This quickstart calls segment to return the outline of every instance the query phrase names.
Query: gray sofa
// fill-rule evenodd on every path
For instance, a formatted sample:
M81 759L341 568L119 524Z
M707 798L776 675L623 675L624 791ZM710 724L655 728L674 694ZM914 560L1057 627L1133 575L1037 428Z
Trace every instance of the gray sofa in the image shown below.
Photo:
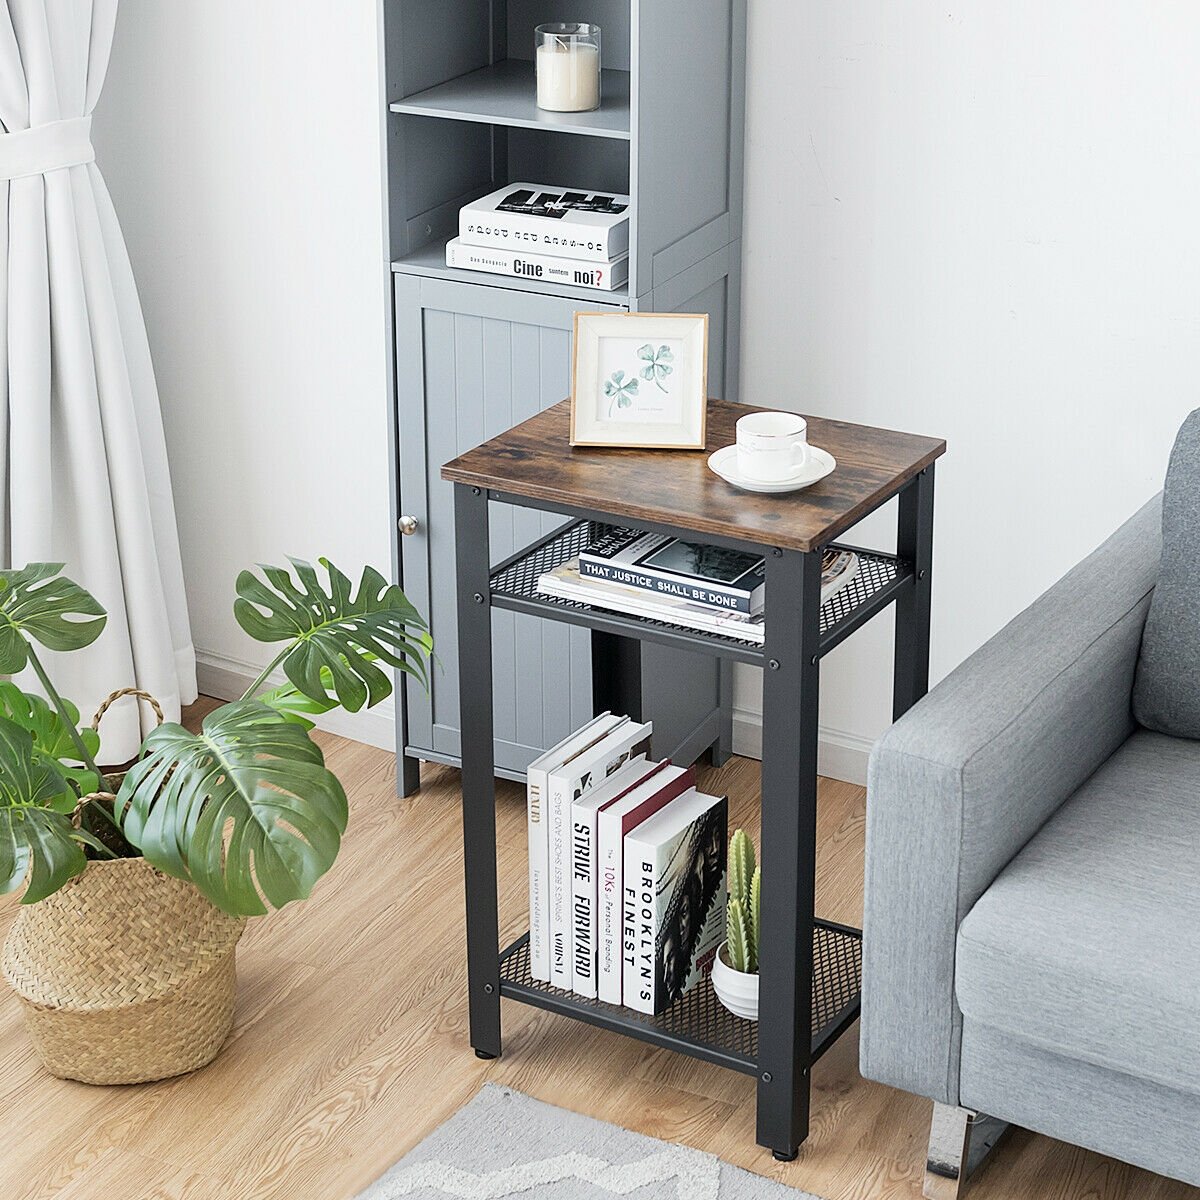
M876 744L869 766L861 1071L865 1076L934 1100L926 1195L952 1197L1005 1123L1014 1123L1200 1186L1200 512L1200 409L1179 433L1164 491L914 707Z

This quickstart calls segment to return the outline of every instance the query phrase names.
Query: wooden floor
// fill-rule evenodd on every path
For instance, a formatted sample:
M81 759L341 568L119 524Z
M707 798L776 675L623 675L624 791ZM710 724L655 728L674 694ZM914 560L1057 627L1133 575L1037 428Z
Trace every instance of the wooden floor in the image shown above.
M352 819L340 860L309 901L252 923L239 953L240 996L233 1038L213 1065L187 1078L130 1088L97 1088L51 1079L36 1065L12 993L0 995L0 1196L7 1200L266 1200L347 1200L470 1098L485 1080L503 1082L539 1098L661 1138L688 1144L833 1200L918 1198L929 1103L862 1080L856 1072L856 1027L815 1067L813 1131L795 1163L779 1165L754 1144L753 1080L511 1002L504 1005L505 1054L493 1064L476 1060L466 1043L457 771L427 766L420 795L405 801L395 798L390 754L319 734L351 798ZM1015 1132L977 1179L974 1200L1200 1200L1200 1192L1030 1133ZM860 922L864 795L856 786L823 780L818 887L821 915L856 924ZM525 859L523 797L516 785L502 785L498 807L504 933L515 935L524 920ZM734 823L756 825L757 763L736 759L706 781L731 793ZM6 931L14 905L0 904L0 932Z

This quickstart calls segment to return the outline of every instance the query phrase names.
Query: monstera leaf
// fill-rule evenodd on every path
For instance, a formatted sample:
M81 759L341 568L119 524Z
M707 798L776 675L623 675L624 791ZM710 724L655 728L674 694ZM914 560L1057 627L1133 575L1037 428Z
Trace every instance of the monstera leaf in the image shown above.
M54 651L68 651L88 646L99 636L106 622L105 612L97 600L77 584L59 575L63 563L31 563L20 569L0 571L0 674L15 674L25 667L29 658L27 636Z
M306 730L315 729L315 723L308 717L327 713L338 706L335 700L315 700L301 692L289 682L258 695L255 699L273 709L286 719ZM321 673L322 681L327 687L332 686L332 675L324 668Z
M350 579L323 557L319 561L328 574L328 587L323 585L314 566L301 560L291 559L296 579L284 567L262 566L266 583L247 570L239 574L234 614L243 630L263 642L294 641L293 645L280 656L284 673L297 690L316 702L340 704L351 712L374 705L391 693L391 681L375 660L415 675L423 684L427 681L426 660L432 648L426 623L398 586L389 584L374 568L365 567L356 594Z
M0 683L0 714L33 734L33 756L76 784L80 796L99 790L99 779L95 772L79 764L79 752L71 730L78 727L79 710L70 700L62 699L66 716L73 724L69 728L64 717L39 696L26 693L9 680ZM90 728L77 729L77 735L93 757L99 750L100 740L98 733ZM66 812L71 812L77 799L67 791L57 803Z
M55 807L68 789L64 778L51 766L35 756L33 734L7 718L0 718L0 893L12 892L29 876L23 903L34 903L53 893L86 867L85 844L96 845L95 839L73 827L69 816Z
M114 806L125 835L155 867L192 883L223 911L240 916L266 913L265 901L275 908L305 897L336 857L348 817L346 794L303 728L256 700L242 700L213 711L195 735L174 722L162 725L146 738L143 757L126 775Z

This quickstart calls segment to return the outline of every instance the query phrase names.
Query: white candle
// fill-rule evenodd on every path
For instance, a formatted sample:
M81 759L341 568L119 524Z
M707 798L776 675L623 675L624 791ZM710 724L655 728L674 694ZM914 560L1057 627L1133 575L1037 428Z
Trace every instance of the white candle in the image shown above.
M587 43L552 41L537 48L537 107L550 111L565 112L593 111L600 106L600 59L598 47Z

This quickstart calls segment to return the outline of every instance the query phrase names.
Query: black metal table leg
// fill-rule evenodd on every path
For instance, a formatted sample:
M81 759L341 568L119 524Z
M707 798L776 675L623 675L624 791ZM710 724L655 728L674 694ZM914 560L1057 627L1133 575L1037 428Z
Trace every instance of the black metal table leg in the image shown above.
M635 721L643 721L642 664L642 646L637 640L593 629L591 636L593 712L597 714L606 711L628 716Z
M492 661L488 526L488 498L480 488L455 484L455 522L462 792L470 1042L479 1057L497 1057L501 1051L495 799L493 760Z
M727 763L733 752L733 706L734 666L732 662L723 659L718 662L719 682L720 732L718 739L710 748L710 757L713 767L720 768Z
M897 556L914 564L913 586L902 591L897 598L894 669L893 719L897 720L928 692L929 684L929 664L934 496L934 467L932 463L919 473L899 495Z
M772 615L766 631L763 714L761 859L763 924L760 936L759 1068L757 1140L782 1159L792 1159L808 1134L812 1023L813 937L814 921L821 551L802 553L773 550L766 557L766 592Z

